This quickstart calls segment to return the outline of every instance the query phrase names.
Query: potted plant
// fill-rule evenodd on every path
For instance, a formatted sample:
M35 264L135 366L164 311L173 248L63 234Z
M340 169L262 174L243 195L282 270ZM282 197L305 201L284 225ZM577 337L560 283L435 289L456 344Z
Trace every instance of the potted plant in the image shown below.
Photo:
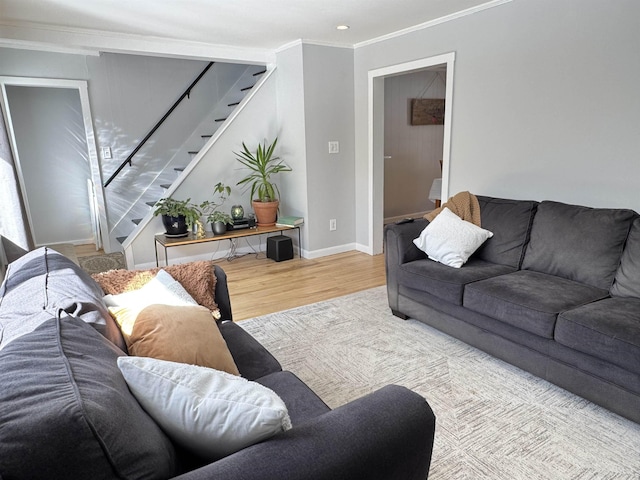
M278 139L276 138L268 147L266 142L259 144L255 153L251 152L243 141L243 151L235 154L239 162L251 172L236 185L243 185L247 188L251 186L251 196L252 204L256 217L259 226L270 226L275 224L279 203L279 190L276 184L271 182L271 176L280 172L292 171L279 157L273 155Z
M198 206L191 203L191 199L183 200L178 200L168 197L159 200L155 206L154 216L162 215L162 219L166 232L166 236L186 236L193 224L197 222L202 214Z
M231 187L223 184L222 182L219 182L215 185L213 194L214 200L204 202L199 206L206 215L206 221L211 223L213 233L217 235L225 233L227 230L227 225L233 225L234 221L230 215L220 211L219 208L224 204L231 192ZM218 195L218 200L214 199Z

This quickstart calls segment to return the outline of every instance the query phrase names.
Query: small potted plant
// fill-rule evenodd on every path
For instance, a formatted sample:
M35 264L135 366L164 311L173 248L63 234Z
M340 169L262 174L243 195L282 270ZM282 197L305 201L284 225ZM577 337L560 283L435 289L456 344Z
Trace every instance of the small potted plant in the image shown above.
M268 147L266 142L259 144L255 153L251 152L243 141L243 151L235 154L239 162L251 172L236 184L251 188L251 196L252 204L256 217L259 226L268 226L275 225L279 203L279 190L276 184L271 181L271 176L280 172L287 172L292 170L278 157L273 155L278 139L276 138Z
M217 235L224 234L227 230L227 225L233 225L233 219L230 215L220 211L219 209L224 204L231 192L231 187L220 182L215 185L213 193L214 199L210 201L208 200L204 202L199 206L206 216L206 221L212 225L213 233ZM216 196L219 198L216 200Z
M202 214L198 206L191 203L191 199L183 200L178 200L168 197L159 200L155 206L154 216L162 215L162 220L166 231L166 235L179 237L188 235L189 230L200 218Z

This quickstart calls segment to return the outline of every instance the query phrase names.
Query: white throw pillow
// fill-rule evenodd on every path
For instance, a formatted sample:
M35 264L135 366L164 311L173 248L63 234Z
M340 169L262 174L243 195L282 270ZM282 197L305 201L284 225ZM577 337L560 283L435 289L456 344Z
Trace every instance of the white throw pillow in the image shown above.
M426 253L430 259L455 268L460 268L468 259L488 238L492 237L494 233L463 220L445 207L413 242L418 248Z
M197 305L197 303L178 281L177 281L168 273L164 270L159 270L154 278L147 283L140 289L115 295L107 295L102 298L107 307L127 307L132 308L136 307L141 309L153 304L161 304L179 306Z
M291 428L291 424L286 405L273 391L259 384L228 373L208 368L143 357L118 357L118 365L130 389L141 405L174 441L208 460L218 459Z

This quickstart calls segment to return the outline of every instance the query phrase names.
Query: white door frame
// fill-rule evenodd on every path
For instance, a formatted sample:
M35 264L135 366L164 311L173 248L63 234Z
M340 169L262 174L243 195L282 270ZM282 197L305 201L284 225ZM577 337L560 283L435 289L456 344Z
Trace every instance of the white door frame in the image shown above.
M74 80L0 76L0 86L1 90L0 103L6 122L17 171L30 229L33 236L33 225L22 172L12 120L7 98L6 86L20 86L54 88L77 89L80 99L91 174L91 180L94 186L95 198L98 209L97 215L98 227L93 229L99 233L101 238L95 238L96 246L102 246L106 251L110 251L110 244L102 179L94 133L87 85L87 81Z
M370 254L382 254L383 247L384 155L384 78L420 70L437 65L446 64L445 118L444 123L442 186L441 199L447 199L449 192L449 176L452 108L453 102L453 87L455 52L449 53L368 71L368 161L369 213L368 217ZM430 186L424 186L427 191Z

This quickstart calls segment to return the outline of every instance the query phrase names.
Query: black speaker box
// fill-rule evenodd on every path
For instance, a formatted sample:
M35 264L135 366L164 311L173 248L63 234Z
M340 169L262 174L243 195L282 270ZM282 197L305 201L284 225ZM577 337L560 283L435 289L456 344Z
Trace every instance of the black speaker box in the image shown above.
M267 257L276 261L277 262L293 259L293 249L292 240L290 237L283 235L275 235L267 238Z

